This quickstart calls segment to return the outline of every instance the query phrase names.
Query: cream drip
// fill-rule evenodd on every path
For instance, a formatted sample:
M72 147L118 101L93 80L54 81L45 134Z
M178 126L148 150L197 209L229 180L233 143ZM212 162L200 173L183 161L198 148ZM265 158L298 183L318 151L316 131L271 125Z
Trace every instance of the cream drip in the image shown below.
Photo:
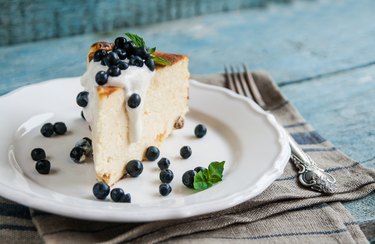
M148 87L155 72L149 70L145 65L142 67L130 66L125 70L121 70L121 75L115 77L109 76L108 81L104 86L110 86L123 87L125 94L125 103L124 105L128 113L129 135L130 142L137 142L142 134L142 122L144 101ZM89 101L87 106L83 110L84 116L89 124L93 121L94 110L98 101L98 98L96 90L98 85L95 80L95 75L100 71L105 71L109 68L100 64L100 62L96 62L92 61L88 63L87 70L81 78L81 84L89 94ZM139 106L133 109L128 106L127 102L129 98L133 93L137 93L141 98L141 102Z

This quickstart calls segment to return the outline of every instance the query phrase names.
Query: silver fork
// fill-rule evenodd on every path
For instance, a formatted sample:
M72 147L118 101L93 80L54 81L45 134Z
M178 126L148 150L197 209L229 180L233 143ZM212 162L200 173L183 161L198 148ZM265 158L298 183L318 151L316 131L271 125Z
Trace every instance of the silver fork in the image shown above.
M288 134L289 144L291 148L291 160L299 170L298 173L299 174L298 179L303 186L308 187L313 190L328 194L334 194L336 187L336 181L333 176L317 166L317 164L306 154L302 150L288 133L285 134ZM233 91L239 94L247 97L251 99L266 111L267 107L257 86L251 73L247 69L246 65L243 65L243 72L236 72L232 65L229 72L227 67L225 67L225 77L228 88Z

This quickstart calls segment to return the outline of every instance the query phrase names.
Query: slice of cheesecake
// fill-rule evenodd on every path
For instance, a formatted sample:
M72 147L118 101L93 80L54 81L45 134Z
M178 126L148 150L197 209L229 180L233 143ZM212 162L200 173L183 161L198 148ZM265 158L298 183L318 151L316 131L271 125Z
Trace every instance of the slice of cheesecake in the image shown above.
M173 130L183 128L185 115L188 110L188 91L189 83L188 58L183 55L155 52L154 55L169 61L171 65L155 65L155 69L152 73L145 65L143 67L129 66L127 70L123 70L121 75L114 77L109 77L106 85L98 86L94 78L99 70L104 70L108 68L98 62L94 62L94 53L99 50L110 51L115 44L100 42L92 45L89 51L87 70L80 81L88 93L88 105L83 111L91 129L92 134L93 156L97 179L111 185L117 182L126 174L125 167L129 161L135 159L140 160L144 159L146 149L150 146L160 146ZM135 109L129 108L129 102L130 96L135 93L140 94L141 104Z

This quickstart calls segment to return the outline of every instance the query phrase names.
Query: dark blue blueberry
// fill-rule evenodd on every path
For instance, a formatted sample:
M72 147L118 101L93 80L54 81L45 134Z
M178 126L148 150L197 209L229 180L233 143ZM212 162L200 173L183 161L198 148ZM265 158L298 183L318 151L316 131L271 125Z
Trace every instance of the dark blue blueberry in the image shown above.
M43 160L38 160L35 165L35 169L36 169L38 173L43 174L49 174L51 165L49 161L45 159L41 159Z
M124 49L125 48L125 44L127 41L125 37L117 37L114 42L116 48Z
M199 166L195 168L194 167L194 171L198 173L199 172L205 169L204 167Z
M159 165L157 166L161 169L160 170L168 169L170 165L170 160L168 160L168 159L164 157L160 159L157 164Z
M119 188L115 188L111 190L110 195L111 199L115 202L120 202L123 197L124 193L123 189Z
M153 161L157 159L159 157L160 153L159 149L158 148L154 146L151 146L147 148L146 153L146 157L149 161Z
M131 201L131 195L129 193L125 193L120 200L120 202L130 203Z
M88 97L89 93L87 91L83 91L79 93L78 94L76 98L76 102L78 105L78 106L82 107L86 107L88 103Z
M166 183L162 183L159 187L159 192L162 196L166 196L170 194L172 190L171 186L170 185Z
M108 74L104 71L100 71L96 74L95 79L98 85L105 85L107 83L108 79Z
M192 151L190 147L188 146L183 146L180 150L180 154L183 159L186 159L190 157L192 153Z
M123 60L127 57L126 52L122 49L116 48L118 49L114 49L113 52L115 52L118 56L120 60Z
M189 188L194 188L194 177L196 173L194 170L189 170L185 172L182 177L182 181L185 186Z
M117 66L112 66L108 68L107 72L109 76L115 77L120 75L121 73L121 71L119 67Z
M126 170L129 175L133 177L137 177L138 176L142 173L143 169L143 165L141 161L137 160L132 160L128 162L126 166Z
M199 124L195 127L195 128L194 132L196 137L199 138L201 138L205 136L207 131L207 129L205 125Z
M67 128L64 122L56 122L53 126L53 128L54 132L58 135L62 135L66 133L67 132Z
M128 41L124 44L124 48L123 48L126 52L129 55L133 54L136 47L136 46L132 41Z
M104 59L105 64L109 67L112 66L117 65L117 63L118 63L120 59L117 53L115 52L112 52L108 53Z
M160 172L159 177L160 181L164 183L169 183L173 180L174 176L173 172L169 169L165 169Z
M81 115L82 119L84 119L86 122L86 119L84 115L84 113L85 112L81 111Z
M97 182L93 187L93 192L94 196L98 199L103 200L107 197L110 192L110 188L106 183L102 182Z
M35 161L41 160L46 158L46 154L44 150L41 148L36 148L32 150L31 153L31 158Z
M155 69L155 64L153 59L152 58L148 58L147 60L146 58L145 64L149 69L150 71L154 71Z
M97 51L96 51L93 58L95 62L99 62L100 61L106 56L107 52L104 50L99 50Z
M101 61L101 65L106 66L106 64L104 60L105 57L103 57L103 59Z
M51 123L47 123L42 126L40 131L43 136L46 137L50 137L54 134L53 125Z
M126 62L122 61L121 60L118 64L118 66L120 69L121 70L126 70L129 66Z
M141 97L138 95L140 94L134 93L129 97L128 102L128 106L133 109L139 106L141 102Z
M90 138L86 137L82 138L85 140L92 146L92 140Z
M80 163L84 162L86 158L85 151L82 147L76 146L71 150L70 154L70 158L76 163Z
M144 46L140 47L138 47L134 49L134 55L138 56L143 59L148 59L150 56L150 54Z
M82 139L77 142L76 141L75 147L78 147L83 149L84 151L85 156L91 156L92 152L92 143L91 139L90 139L86 137Z
M139 67L142 67L144 63L142 59L143 58L141 58L138 56L136 56L132 55L129 59L129 64L132 65Z

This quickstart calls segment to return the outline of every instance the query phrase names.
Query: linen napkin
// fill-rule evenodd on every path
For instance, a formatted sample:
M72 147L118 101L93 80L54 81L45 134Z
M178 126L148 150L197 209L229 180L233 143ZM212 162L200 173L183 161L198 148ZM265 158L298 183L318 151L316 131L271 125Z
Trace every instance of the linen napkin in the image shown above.
M222 211L184 219L152 222L146 223L113 223L79 220L55 215L30 209L30 213L26 207L1 199L1 226L9 226L1 229L1 235L2 241L26 242L67 243L89 243L93 242L114 243L124 242L147 243L165 242L182 243L198 242L202 243L225 242L267 243L271 242L284 243L338 243L368 243L367 239L353 218L340 202L357 199L365 196L374 191L375 187L375 171L363 167L357 162L350 159L317 133L311 126L306 123L296 109L284 98L271 78L266 73L254 72L253 76L266 103L271 112L308 155L337 179L337 192L332 195L326 195L308 190L300 185L297 178L297 171L292 163L288 163L282 176L261 194L254 198L239 205ZM194 76L197 80L215 85L224 86L224 75ZM34 226L30 221L30 216Z

